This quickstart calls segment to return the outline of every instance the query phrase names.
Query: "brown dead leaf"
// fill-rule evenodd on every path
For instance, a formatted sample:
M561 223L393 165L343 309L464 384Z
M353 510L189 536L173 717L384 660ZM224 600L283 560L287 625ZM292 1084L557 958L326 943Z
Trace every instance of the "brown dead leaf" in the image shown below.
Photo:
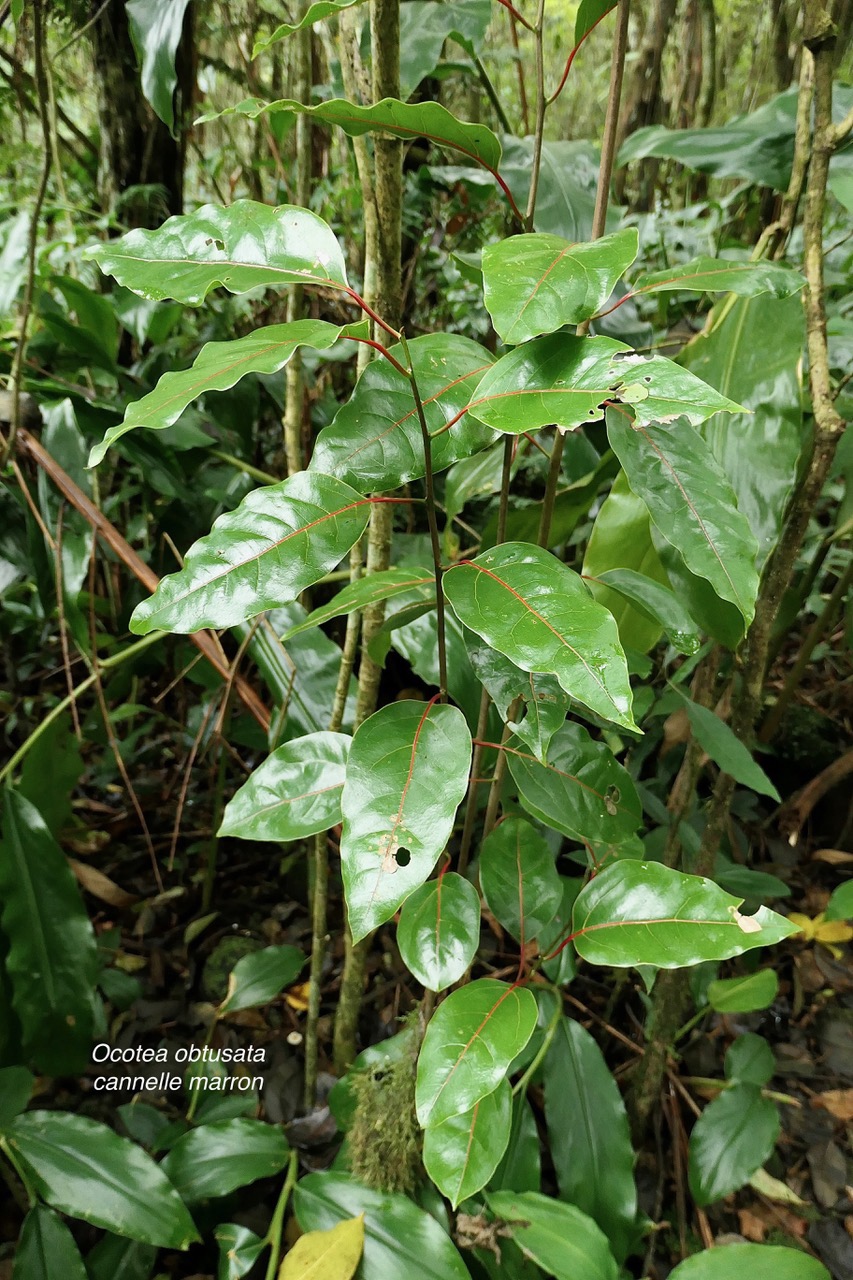
M740 1232L747 1240L757 1243L763 1243L768 1231L768 1223L758 1214L749 1209L740 1209L738 1213Z
M828 848L816 850L812 855L812 860L819 861L832 865L842 865L853 863L853 853L836 849Z
M68 858L68 862L79 884L90 894L118 909L123 910L128 908L138 901L138 897L124 890L97 868L73 858Z
M668 716L664 722L663 729L663 741L660 751L661 759L675 747L689 741L691 734L690 723L686 707L680 707Z
M853 1088L829 1090L816 1095L811 1100L811 1105L816 1108L823 1108L838 1120L846 1123L853 1121Z

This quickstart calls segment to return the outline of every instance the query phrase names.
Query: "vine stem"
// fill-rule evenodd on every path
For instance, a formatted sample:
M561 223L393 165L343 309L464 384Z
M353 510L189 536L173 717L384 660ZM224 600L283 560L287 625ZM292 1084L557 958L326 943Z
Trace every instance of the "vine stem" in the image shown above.
M277 1203L273 1215L266 1238L271 1250L266 1273L266 1280L275 1280L279 1263L284 1214L293 1189L296 1184L298 1173L298 1152L294 1149L290 1153L286 1177Z

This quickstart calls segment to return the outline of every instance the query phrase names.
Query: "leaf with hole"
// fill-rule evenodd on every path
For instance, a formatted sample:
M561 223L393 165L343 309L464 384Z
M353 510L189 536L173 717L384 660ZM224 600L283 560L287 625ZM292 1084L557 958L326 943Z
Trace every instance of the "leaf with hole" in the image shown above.
M251 491L237 508L217 518L210 533L195 543L187 552L183 569L163 578L152 597L138 605L131 619L131 631L143 635L159 629L189 634L205 627L221 628L241 623L264 611L294 601L307 588L335 567L367 527L371 502L335 477L300 471L280 483Z
M349 923L356 941L391 917L410 894L427 880L451 833L456 810L466 792L471 759L471 735L463 715L456 707L405 700L389 704L364 721L354 736L347 766L342 801L341 861Z
M553 919L562 901L562 886L555 864L554 856L542 836L527 822L520 818L508 817L492 830L482 844L479 857L479 869L481 888L488 907L499 922L518 941L524 943L538 937Z
M474 959L480 936L480 899L474 886L460 875L450 872L433 881L429 881L411 894L402 906L397 932L397 941L402 959L413 976L426 988L438 992L444 990L462 977Z
M287 987L294 983L305 963L305 955L298 948L288 945L273 945L249 953L239 959L230 973L226 996L219 1010L220 1015L230 1014L240 1010L265 1005L272 1001Z
M493 1093L486 1095L468 1111L451 1117L426 1129L424 1136L423 1157L426 1172L455 1210L462 1201L474 1195L488 1183L498 1166L508 1143L511 1120L512 1092L508 1082L505 1078Z
M759 1085L738 1082L706 1106L690 1134L688 1170L691 1193L697 1205L704 1206L720 1199L743 1186L771 1155L780 1132L780 1122L777 1108L772 1101L762 1096Z
M502 1191L490 1193L487 1198L489 1209L505 1224L512 1238L521 1248L524 1254L556 1280L617 1280L619 1270L605 1235L591 1218L576 1207L534 1192L520 1193Z
M326 730L291 740L271 753L238 790L226 806L218 835L245 839L278 841L286 843L325 831L341 821L340 802L351 738L347 735Z
M514 1060L527 1044L535 1028L538 1016L536 1000L530 991L491 979L479 979L452 992L438 1007L428 1025L418 1060L416 1103L418 1119L423 1128L432 1127L451 1117L471 1110L477 1102L496 1090Z

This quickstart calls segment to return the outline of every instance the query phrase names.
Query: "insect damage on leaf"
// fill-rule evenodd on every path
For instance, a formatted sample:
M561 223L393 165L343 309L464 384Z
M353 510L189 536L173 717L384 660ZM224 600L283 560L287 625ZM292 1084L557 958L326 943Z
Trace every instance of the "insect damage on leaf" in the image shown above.
M732 915L735 922L744 933L752 934L761 932L761 925L755 917L743 915L737 908L731 908Z

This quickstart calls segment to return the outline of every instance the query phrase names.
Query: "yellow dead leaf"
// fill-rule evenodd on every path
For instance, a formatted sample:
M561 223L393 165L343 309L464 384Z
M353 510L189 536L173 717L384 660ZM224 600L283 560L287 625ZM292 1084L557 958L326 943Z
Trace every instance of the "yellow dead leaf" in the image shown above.
M813 941L815 934L814 923L811 918L801 913L791 912L788 918L790 922L798 927L804 936L804 941Z
M853 1122L853 1089L836 1089L826 1091L813 1097L811 1101L811 1106L825 1109L837 1119L844 1122Z
M310 989L310 982L297 984L288 989L285 993L285 1001L290 1007L299 1012L306 1012L308 1008L308 997Z
M120 952L116 956L113 963L115 967L126 973L132 974L140 971L146 968L148 962L145 956Z
M77 880L84 889L95 897L118 909L127 909L138 901L138 896L124 890L105 874L96 868L69 857L68 862Z
M330 1230L309 1232L301 1237L285 1257L279 1272L278 1280L352 1280L361 1258L364 1244L364 1214L355 1218L343 1221Z
M808 1203L800 1197L785 1183L773 1177L765 1169L761 1168L749 1179L749 1185L755 1190L772 1200L798 1207L803 1207Z
M853 927L844 921L826 921L823 913L812 918L800 913L790 913L789 920L799 928L806 942L816 941L826 947L836 959L842 958L842 949L836 944L853 941Z

